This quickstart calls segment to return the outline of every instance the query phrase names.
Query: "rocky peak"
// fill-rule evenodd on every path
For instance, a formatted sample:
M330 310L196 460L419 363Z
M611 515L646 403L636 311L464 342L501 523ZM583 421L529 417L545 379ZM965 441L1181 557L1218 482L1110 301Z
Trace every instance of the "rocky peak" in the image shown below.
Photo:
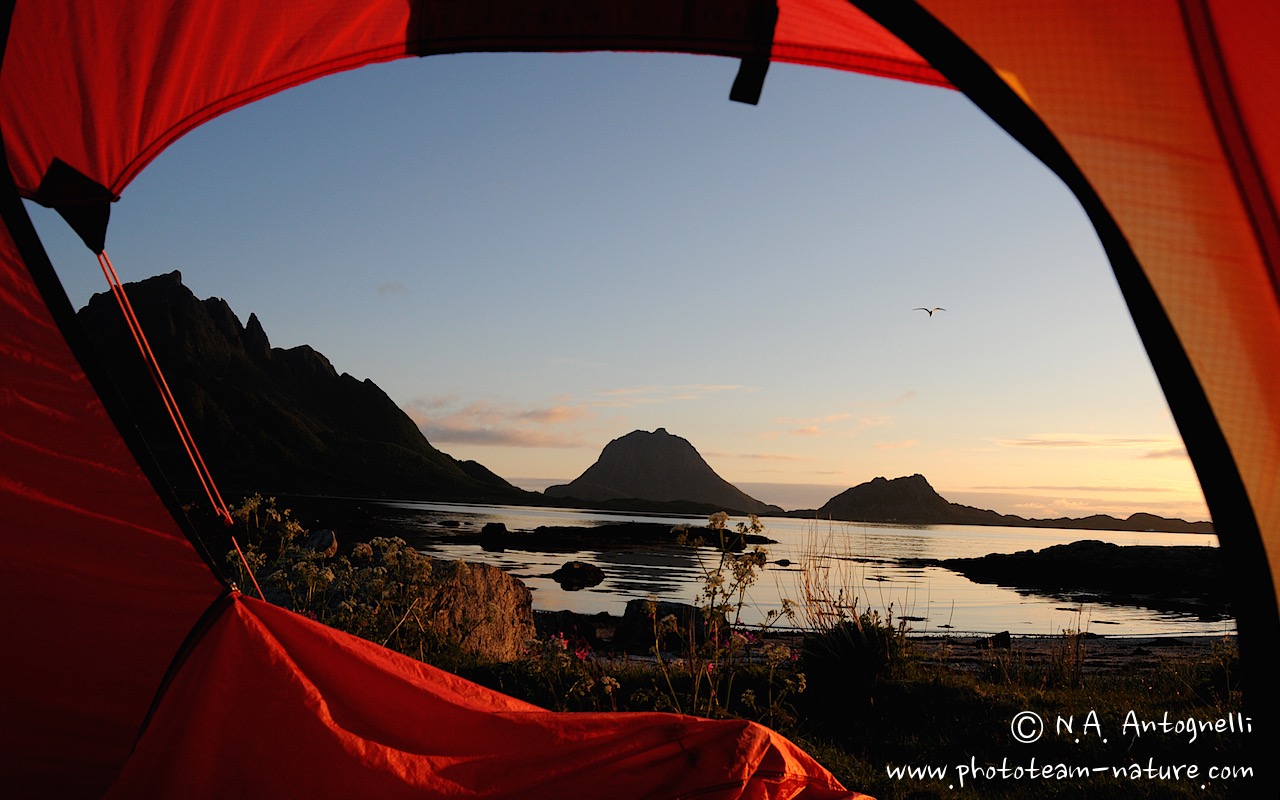
M574 498L585 501L616 501L629 499L669 503L680 502L702 505L713 505L728 511L763 514L779 513L781 509L761 502L747 495L716 474L689 441L659 428L651 432L637 430L609 442L603 449L596 463L569 484L549 487L544 491L547 496Z

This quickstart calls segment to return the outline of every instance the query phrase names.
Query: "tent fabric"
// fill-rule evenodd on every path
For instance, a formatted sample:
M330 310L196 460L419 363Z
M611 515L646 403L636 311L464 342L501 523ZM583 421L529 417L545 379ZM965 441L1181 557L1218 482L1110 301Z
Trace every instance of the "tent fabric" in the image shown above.
M416 54L492 50L650 50L748 56L758 47L748 2L721 0L700 3L694 15L683 0L601 3L582 0L520 3L498 0L461 5L440 0L329 0L185 2L178 0L46 0L16 4L0 82L0 117L13 126L5 134L15 183L24 197L34 197L55 156L118 196L131 179L166 146L200 123L253 100L333 72ZM922 58L842 0L819 0L807 3L781 2L773 50L775 60L855 69L926 83L946 83Z
M423 797L530 798L599 797L798 798L814 800L851 796L808 756L777 734L749 721L717 722L668 714L552 713L482 688L450 674L257 600L238 596L203 638L169 691L108 798L146 797L220 800L228 796L419 798ZM323 765L358 762L359 770L333 770Z
M1273 94L1280 83L1280 59L1263 45L1259 33L1280 31L1280 5L1186 2L1107 3L1058 0L1036 4L1034 26L1028 26L1017 2L970 3L963 0L925 0L924 6L1003 74L1013 76L1032 109L1054 132L1120 226L1173 325L1206 394L1236 462L1266 544L1271 574L1280 572L1280 403L1280 253L1272 242L1279 233L1272 200L1280 174L1280 111ZM1232 529L1219 532L1229 547Z
M187 530L85 346L19 197L61 207L118 196L153 157L194 126L257 98L336 71L407 56L481 50L654 50L751 58L763 47L758 0L445 2L439 0L10 0L0 11L8 26L0 72L0 213L0 507L7 524L0 579L10 657L0 666L6 747L0 749L0 774L16 795L91 797L116 783L115 796L181 788L188 757L216 783L236 754L257 764L277 753L291 725L326 757L326 785L383 780L400 787L475 771L477 760L438 761L431 726L358 705L353 682L362 680L404 707L457 706L462 731L491 720L497 731L528 730L536 748L559 736L592 766L617 757L667 759L670 749L644 754L615 750L624 735L595 717L569 723L485 694L495 716L472 715L471 689L242 597L219 603L224 587L186 537ZM1267 0L1043 0L778 0L771 59L959 87L1013 131L1060 174L1094 219L1198 471L1225 550L1238 570L1242 650L1278 635L1275 576L1280 572L1280 234L1275 199L1280 176L1280 67L1272 43L1280 8ZM825 777L793 750L760 730L672 718L635 718L637 737L688 736L687 787L711 788L694 763L711 764L743 792L785 796L792 768L812 775L803 791L825 791ZM237 790L252 794L273 779L267 770L236 767ZM224 684L259 700L226 717ZM237 734L211 744L202 726ZM266 685L302 704L274 703ZM182 721L195 708L208 717L197 726Z
M5 746L0 748L0 771L7 796L24 796L23 788L40 787L29 796L93 795L111 780L128 754L159 684L194 623L225 589L198 555L138 465L69 348L7 229L0 229L0 471L0 506L6 527L4 557L0 559L0 596L6 652L0 672L0 704Z

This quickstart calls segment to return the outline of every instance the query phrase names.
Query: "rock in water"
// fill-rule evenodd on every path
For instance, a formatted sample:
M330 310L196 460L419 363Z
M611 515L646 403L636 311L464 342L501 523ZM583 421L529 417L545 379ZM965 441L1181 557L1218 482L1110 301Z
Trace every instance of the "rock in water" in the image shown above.
M595 586L603 582L605 576L603 571L598 566L580 561L571 561L566 563L554 572L550 576L560 584L563 589L570 591L574 591Z
M491 522L484 525L480 533L480 542L483 550L493 552L502 552L506 547L510 534L504 523L496 522Z

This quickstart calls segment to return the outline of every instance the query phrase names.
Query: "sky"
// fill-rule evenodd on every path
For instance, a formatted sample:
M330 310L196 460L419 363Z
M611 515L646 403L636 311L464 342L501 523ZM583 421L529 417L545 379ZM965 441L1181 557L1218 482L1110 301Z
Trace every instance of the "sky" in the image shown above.
M459 55L403 60L324 78L222 116L186 135L144 170L113 207L106 249L125 282L177 269L198 297L222 296L244 321L255 312L275 347L311 344L343 372L373 380L415 420L433 445L459 459L475 459L519 486L536 489L580 475L612 438L661 427L690 441L719 474L758 498L790 509L816 507L843 489L879 476L924 475L946 499L1028 517L1149 514L1208 519L1193 470L1095 234L1077 203L1056 177L955 91L827 70L774 64L757 107L728 101L737 62L713 57L600 53ZM51 211L28 205L74 306L106 287L94 257Z

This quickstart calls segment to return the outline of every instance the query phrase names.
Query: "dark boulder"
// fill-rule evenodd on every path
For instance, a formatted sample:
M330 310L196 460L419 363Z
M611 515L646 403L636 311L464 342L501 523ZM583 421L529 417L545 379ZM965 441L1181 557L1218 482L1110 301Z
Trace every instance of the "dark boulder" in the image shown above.
M628 602L623 617L614 634L614 645L616 649L635 654L646 654L652 651L656 644L663 652L685 652L691 643L695 647L706 640L710 626L708 616L702 608L684 603L636 599ZM721 630L727 630L729 624L722 613L719 620Z
M333 531L328 529L322 529L311 533L303 547L325 558L329 558L337 554L338 542Z
M605 576L603 570L595 565L580 561L569 561L552 573L550 577L557 581L564 590L574 591L595 586L603 582Z
M480 543L483 550L494 552L500 552L505 549L510 538L510 534L504 523L496 522L491 522L484 525L480 533Z
M979 648L990 650L1012 650L1012 639L1009 631L1004 631L988 637L981 638L976 643Z

